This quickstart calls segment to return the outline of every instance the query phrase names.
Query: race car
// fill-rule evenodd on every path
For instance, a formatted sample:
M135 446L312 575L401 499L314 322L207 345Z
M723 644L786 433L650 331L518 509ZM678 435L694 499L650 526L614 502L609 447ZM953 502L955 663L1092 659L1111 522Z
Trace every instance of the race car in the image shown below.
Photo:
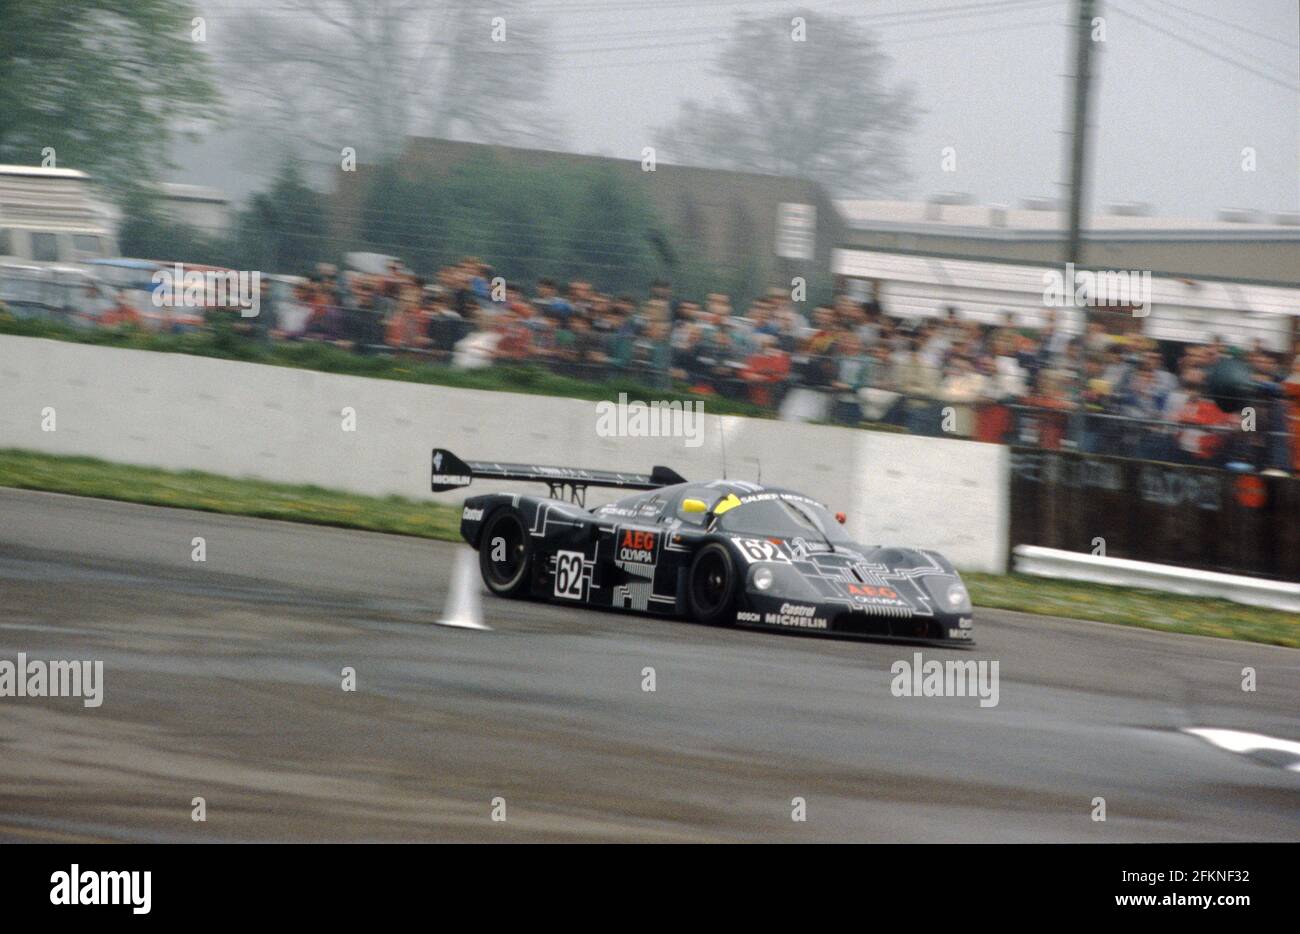
M445 449L433 450L431 491L443 492L467 486L475 480L534 481L548 485L547 497L494 492L465 499L459 533L478 553L482 580L492 594L693 618L699 622L852 637L973 644L973 615L970 597L957 571L945 557L928 549L859 544L846 536L843 513L833 514L818 501L794 491L735 480L688 481L666 467L656 467L648 474L463 460ZM608 504L586 509L587 487L617 488L635 492Z

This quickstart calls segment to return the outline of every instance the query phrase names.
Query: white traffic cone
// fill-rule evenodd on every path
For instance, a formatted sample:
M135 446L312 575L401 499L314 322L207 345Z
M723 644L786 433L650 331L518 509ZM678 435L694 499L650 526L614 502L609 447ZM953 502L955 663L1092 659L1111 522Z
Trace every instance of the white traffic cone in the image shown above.
M491 627L483 623L480 594L481 583L474 551L466 546L458 550L450 584L449 592L443 616L436 621L440 625L452 627L490 631Z

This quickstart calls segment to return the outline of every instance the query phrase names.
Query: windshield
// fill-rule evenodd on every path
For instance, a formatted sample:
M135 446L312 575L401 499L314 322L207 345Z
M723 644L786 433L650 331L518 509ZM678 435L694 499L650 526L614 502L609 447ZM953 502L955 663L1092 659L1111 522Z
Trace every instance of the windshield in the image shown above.
M743 503L723 513L718 519L718 528L724 531L787 538L799 537L819 541L825 538L836 544L851 544L842 527L831 513L821 506L801 497L773 497Z

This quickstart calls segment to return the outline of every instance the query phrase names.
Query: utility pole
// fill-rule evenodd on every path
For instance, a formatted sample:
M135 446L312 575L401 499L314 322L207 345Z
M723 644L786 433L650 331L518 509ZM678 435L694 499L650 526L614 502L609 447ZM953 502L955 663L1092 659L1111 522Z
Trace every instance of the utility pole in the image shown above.
M1075 33L1075 62L1070 145L1070 192L1068 222L1069 226L1063 259L1067 269L1077 269L1083 259L1081 233L1084 209L1089 135L1088 121L1092 71L1093 42L1092 37L1093 22L1097 12L1098 0L1077 0L1077 15ZM1074 388L1073 438L1076 451L1083 448L1085 417L1082 398L1087 378L1086 365L1088 357L1087 338L1089 323L1088 307L1080 309L1082 347L1079 368ZM1076 286L1072 276L1063 284L1072 304Z
M1085 196L1085 185L1088 151L1088 120L1091 84L1093 42L1091 38L1092 22L1096 15L1097 0L1077 0L1077 17L1075 37L1075 64L1070 151L1070 183L1069 228L1064 261L1078 263L1081 258L1081 230Z

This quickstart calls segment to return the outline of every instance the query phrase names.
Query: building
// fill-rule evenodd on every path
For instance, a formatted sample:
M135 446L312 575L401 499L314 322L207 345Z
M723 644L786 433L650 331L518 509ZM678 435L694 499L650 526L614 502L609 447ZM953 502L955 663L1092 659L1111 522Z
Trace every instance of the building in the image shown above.
M1084 310L1074 307L1050 307L1044 303L1045 274L1061 267L959 259L879 251L837 250L832 265L847 292L859 300L875 295L889 314L905 318L938 317L953 309L962 318L999 326L1042 327L1054 318L1067 333L1079 333L1085 326ZM1092 320L1107 322L1113 328L1126 325L1157 340L1177 343L1206 342L1216 338L1245 349L1260 345L1274 352L1288 352L1300 336L1300 288L1262 285L1219 280L1152 275L1146 282L1150 291L1140 309L1089 310ZM1121 322L1109 316L1117 313L1128 320Z
M841 286L855 297L878 296L887 312L907 317L936 316L954 308L959 316L993 324L1040 327L1052 316L1070 333L1082 331L1087 316L1077 307L1050 308L1044 297L1048 281L1063 270L1065 216L1048 201L1031 201L1015 211L999 205L979 205L960 195L939 195L927 202L837 201L847 232L831 263ZM1246 348L1257 343L1277 352L1290 350L1300 333L1300 215L1263 216L1241 211L1224 211L1216 221L1152 217L1144 205L1111 205L1087 224L1078 270L1148 273L1149 301L1131 315L1129 324L1157 340L1173 342L1223 340Z
M492 158L521 167L545 170L589 166L606 168L647 197L663 227L661 241L669 245L669 266L687 256L701 258L719 269L750 272L762 285L788 287L791 276L829 279L831 252L846 234L834 204L818 184L801 179L662 164L649 173L635 160L471 143L432 138L411 138L398 161L398 169L408 178L441 176L472 160ZM332 211L332 233L337 242L356 244L361 206L372 169L360 164L355 172L337 172Z
M188 184L162 183L157 186L159 193L159 208L169 220L197 229L209 237L222 237L230 232L232 216L229 196L218 189Z
M90 177L79 170L15 165L0 165L0 260L42 264L74 264L114 255L117 249L107 211L95 198Z
M1152 216L1143 204L1111 204L1083 226L1081 267L1146 270L1158 275L1197 279L1230 280L1268 285L1300 286L1300 213L1265 214L1227 208L1213 221ZM847 250L855 249L1034 265L1062 263L1065 246L1066 216L1052 199L1028 199L1017 210L1004 205L980 205L964 194L948 193L920 202L858 200L836 202L847 229L840 246Z

